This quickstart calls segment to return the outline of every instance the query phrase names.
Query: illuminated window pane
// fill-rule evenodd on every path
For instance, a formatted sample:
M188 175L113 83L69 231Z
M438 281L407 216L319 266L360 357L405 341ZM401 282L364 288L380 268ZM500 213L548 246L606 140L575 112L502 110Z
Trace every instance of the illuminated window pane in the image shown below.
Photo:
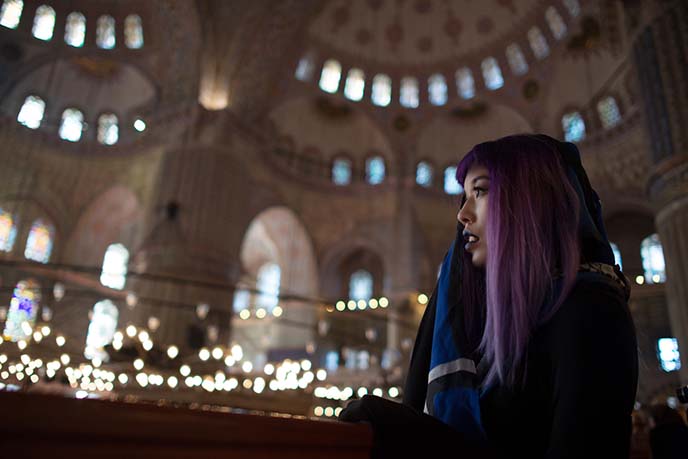
M522 51L519 45L514 42L507 47L506 52L508 62L512 71L516 75L521 75L525 74L528 70L528 64Z
M419 104L419 91L417 79L412 77L405 77L401 79L400 94L400 104L405 107L410 108L417 108Z
M352 68L348 73L345 85L344 92L345 97L353 101L360 101L363 97L365 85L364 72L360 69Z
M384 74L377 74L373 80L371 97L373 104L379 106L388 106L391 101L391 78Z
M18 283L14 290L5 324L3 335L3 339L15 342L21 340L30 340L33 330L39 305L41 299L40 286L34 280L23 280Z
M358 369L365 370L369 368L370 357L370 353L364 350L357 353L357 361L356 366Z
M127 266L129 258L129 253L123 244L113 244L108 247L104 256L100 280L101 284L107 287L120 290L124 288L126 282L127 270Z
M554 6L549 6L546 11L546 19L554 37L559 40L565 36L567 29L562 17Z
M16 29L20 22L21 17L23 8L23 0L5 0L2 5L0 12L0 25L12 29Z
M500 88L503 86L504 82L502 75L501 70L496 59L492 57L489 57L482 61L481 67L486 87L491 90L495 90Z
M676 338L659 338L657 345L657 352L661 367L663 371L668 372L679 370L681 368L679 351L678 346L678 342Z
M539 59L543 59L549 55L549 47L545 38L541 31L538 27L532 27L528 32L528 39L531 47L535 55Z
M586 133L585 124L579 112L571 112L563 115L562 120L562 128L563 126L565 140L569 142L577 142L585 138Z
M665 282L665 262L661 243L657 234L653 234L644 239L641 244L641 254L644 271L644 275L646 283L660 283Z
M16 238L16 233L17 231L13 216L9 213L0 208L0 251L11 252Z
M279 297L281 270L277 264L269 263L264 265L259 269L257 277L257 289L261 292L258 296L257 301L257 305L259 308L263 308L270 312L277 306Z
M115 30L115 20L112 16L106 15L98 17L96 33L96 42L98 47L105 49L113 49L116 43Z
M25 258L42 263L48 263L51 254L53 243L53 237L54 231L53 227L45 223L39 219L34 222L30 230L26 245L24 254Z
M325 369L330 372L336 371L339 365L339 353L336 351L328 351L326 355L325 362Z
M613 243L610 243L613 252L615 263L615 264L619 265L620 268L623 269L621 255L617 245Z
M117 308L113 302L109 300L103 300L94 305L90 322L87 333L84 355L87 359L99 358L103 361L109 361L109 356L103 348L112 342L117 326L119 313Z
M55 13L54 9L46 5L42 5L37 8L32 31L35 38L47 41L51 40L53 35L55 23Z
M313 61L313 59L310 55L306 55L300 59L295 72L295 77L302 81L308 81L312 78L313 72L315 68Z
M362 300L369 301L373 295L373 277L368 271L362 270L358 270L351 275L349 283L349 299L357 301Z
M460 96L465 99L469 99L475 96L475 86L474 79L472 73L470 69L465 67L458 70L455 75L457 90Z
M125 45L131 49L138 49L142 48L144 41L142 22L141 17L137 15L130 15L125 18L125 27L124 31L125 39Z
M448 96L447 91L447 85L444 76L440 74L435 74L430 76L428 82L428 91L430 103L434 105L439 106L446 104Z
M454 195L460 194L464 190L460 184L456 179L456 166L450 166L445 169L444 180L444 189L447 194Z
M65 140L76 142L80 140L83 130L84 125L83 120L83 114L77 109L70 108L65 110L62 116L62 120L59 131L60 137Z
M234 312L238 313L244 310L249 308L250 296L250 292L245 289L239 289L235 291L233 302L233 308Z
M17 121L27 127L33 129L39 128L44 115L45 107L45 102L39 97L31 95L26 98L24 104L23 104L17 117Z
M571 16L576 17L580 14L580 5L578 0L563 0L563 2L568 11Z
M75 47L81 47L84 45L86 30L86 20L83 14L78 12L73 12L68 15L66 24L65 35L65 42L69 45Z
M597 108L603 127L606 129L612 128L621 122L621 115L616 100L612 97L606 97L597 103Z
M432 185L433 173L433 169L431 165L426 162L422 161L418 163L416 171L416 182L419 186L428 187Z
M374 157L366 159L366 179L369 184L375 185L379 184L383 182L385 177L385 163L383 158L379 156Z
M348 185L351 181L351 161L345 158L338 158L334 160L332 171L332 178L333 182L337 185Z
M116 115L112 114L102 114L98 120L98 140L101 144L110 145L114 145L118 140L118 120Z
M337 92L341 76L341 67L340 63L334 60L329 60L325 62L322 70L319 85L322 90L331 93Z

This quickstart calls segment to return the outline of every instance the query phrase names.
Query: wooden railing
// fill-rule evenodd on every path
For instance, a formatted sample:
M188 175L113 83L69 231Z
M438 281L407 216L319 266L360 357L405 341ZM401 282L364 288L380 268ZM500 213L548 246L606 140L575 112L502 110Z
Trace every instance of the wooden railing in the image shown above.
M0 392L0 457L17 458L116 458L121 459L144 458L149 459L164 458L168 459L189 458L199 459L262 458L368 458L372 442L372 432L367 425L269 416L226 413L96 400L79 400L46 395Z

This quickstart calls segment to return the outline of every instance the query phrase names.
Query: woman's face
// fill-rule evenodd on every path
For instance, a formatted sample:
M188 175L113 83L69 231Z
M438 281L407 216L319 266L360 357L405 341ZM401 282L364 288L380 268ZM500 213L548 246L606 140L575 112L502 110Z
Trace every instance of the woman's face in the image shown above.
M486 235L488 210L488 192L490 184L488 169L481 165L475 164L469 169L464 182L465 202L458 213L457 218L464 227L463 233L465 246L465 250L472 254L472 264L476 267L485 267L487 256L487 239Z

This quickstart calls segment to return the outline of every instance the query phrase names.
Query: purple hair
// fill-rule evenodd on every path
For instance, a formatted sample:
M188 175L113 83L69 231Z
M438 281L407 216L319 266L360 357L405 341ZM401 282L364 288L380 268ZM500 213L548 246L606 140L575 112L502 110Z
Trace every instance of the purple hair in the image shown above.
M467 327L475 327L476 317L483 317L484 323L478 349L489 365L483 384L488 387L497 382L509 386L524 382L524 362L529 340L535 328L553 316L573 286L580 261L580 242L578 232L580 205L576 192L568 180L561 156L552 145L530 135L515 135L476 145L461 161L457 168L457 180L463 185L469 169L476 163L488 169L490 179L489 192L487 235L487 259L484 273L472 266L470 255L465 252L462 261L459 297L463 303ZM555 287L555 279L561 282L560 287ZM475 335L475 328L471 328L469 335Z

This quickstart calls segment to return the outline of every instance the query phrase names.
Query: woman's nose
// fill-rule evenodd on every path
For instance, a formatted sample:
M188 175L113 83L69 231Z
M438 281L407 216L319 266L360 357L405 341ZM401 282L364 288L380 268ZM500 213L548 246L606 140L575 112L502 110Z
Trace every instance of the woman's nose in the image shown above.
M470 211L468 202L465 202L458 212L457 217L458 221L464 225L474 221L474 214Z

